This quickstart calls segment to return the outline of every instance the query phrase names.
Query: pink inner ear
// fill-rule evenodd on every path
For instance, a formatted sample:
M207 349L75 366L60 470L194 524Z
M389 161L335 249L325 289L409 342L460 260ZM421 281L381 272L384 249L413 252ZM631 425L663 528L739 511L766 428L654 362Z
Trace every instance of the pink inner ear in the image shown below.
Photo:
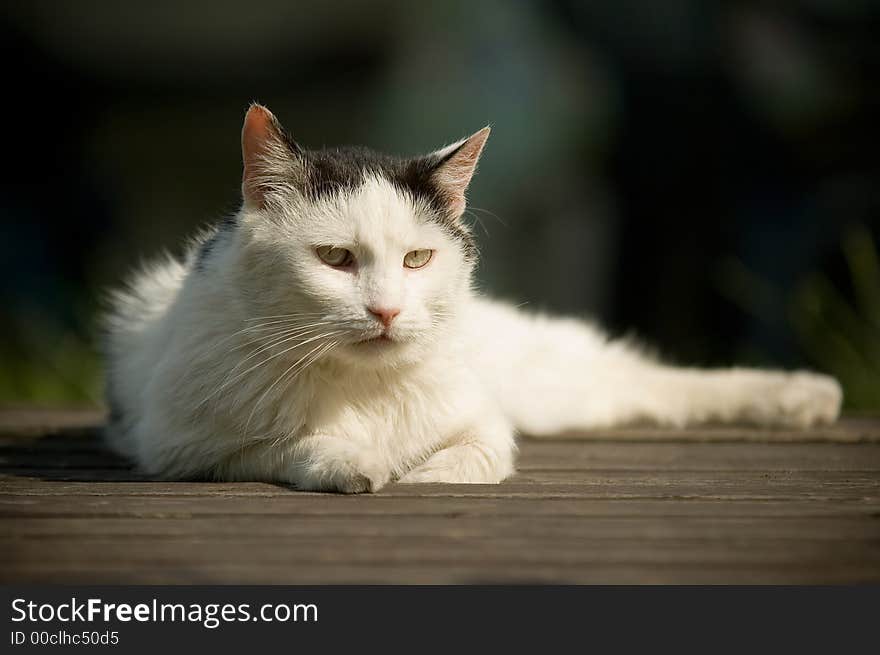
M242 187L245 202L263 208L265 200L260 180L266 176L268 164L267 156L271 150L271 143L277 140L276 120L269 110L262 106L254 104L248 109L242 131L243 180Z
M266 153L266 140L269 135L270 125L272 120L267 109L258 105L252 105L244 119L244 126L241 131L241 155L244 168L241 184L241 188L245 201L258 207L262 207L264 198L259 186L256 182L261 173L261 164Z
M434 180L446 193L449 199L450 212L456 217L460 216L464 211L466 203L465 193L476 169L477 163L490 132L490 128L486 127L469 137L437 170L434 175Z
M272 126L274 120L272 114L265 108L259 105L252 105L247 112L242 132L242 145L244 154L259 149L269 136L271 134Z

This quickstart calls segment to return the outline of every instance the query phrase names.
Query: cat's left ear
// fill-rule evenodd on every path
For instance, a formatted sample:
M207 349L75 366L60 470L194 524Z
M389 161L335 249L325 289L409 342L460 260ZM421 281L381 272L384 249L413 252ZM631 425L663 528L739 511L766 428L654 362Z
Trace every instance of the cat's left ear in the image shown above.
M475 172L479 158L490 133L490 127L486 126L468 138L453 144L435 152L430 155L436 162L431 173L431 180L441 192L444 197L450 216L454 219L458 219L464 212L466 205L466 191Z
M241 135L243 166L242 191L245 205L260 209L264 208L273 197L287 189L301 187L304 174L302 151L287 133L276 118L267 108L255 103L251 105L246 115Z

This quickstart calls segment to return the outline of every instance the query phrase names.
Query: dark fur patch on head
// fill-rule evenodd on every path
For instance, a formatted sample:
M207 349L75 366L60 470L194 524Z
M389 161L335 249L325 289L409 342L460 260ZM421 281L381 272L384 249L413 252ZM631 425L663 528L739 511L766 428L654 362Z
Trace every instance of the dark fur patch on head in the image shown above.
M227 216L216 225L212 233L200 243L196 251L194 268L199 271L204 271L206 263L221 241L229 234L235 230L237 223L235 215Z
M376 175L388 180L399 189L426 203L433 211L434 218L452 237L461 243L466 257L475 261L477 254L476 245L469 229L449 213L449 203L443 192L434 182L432 176L441 161L438 157L430 155L412 159L401 158L375 152L365 148L354 147L306 151L297 147L297 153L304 163L306 182L303 190L308 197L316 199L336 193L353 190L363 184L367 175Z

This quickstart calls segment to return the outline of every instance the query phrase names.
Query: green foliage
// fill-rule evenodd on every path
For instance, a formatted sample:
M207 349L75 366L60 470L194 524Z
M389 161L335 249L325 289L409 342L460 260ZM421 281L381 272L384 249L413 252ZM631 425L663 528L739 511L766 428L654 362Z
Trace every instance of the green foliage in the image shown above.
M54 404L82 404L99 405L102 393L102 377L99 357L89 341L71 330L60 328L52 322L32 316L32 320L26 321L27 329L14 331L14 335L3 340L0 346L0 403L6 404L29 403Z
M794 334L800 346L803 357L811 366L835 376L844 387L846 407L851 410L880 410L880 258L870 231L862 225L855 225L844 233L841 246L848 268L854 302L832 284L826 275L818 272L810 273L796 285L794 292L789 297L735 259L723 263L719 282L722 292L742 309L766 323L785 321L784 328ZM764 365L773 363L759 356L756 361Z
M812 274L799 284L789 309L791 323L805 352L812 361L839 379L844 386L847 408L862 410L880 410L880 262L876 245L869 231L864 226L856 226L845 232L842 247L848 267L855 299L855 306L822 274Z

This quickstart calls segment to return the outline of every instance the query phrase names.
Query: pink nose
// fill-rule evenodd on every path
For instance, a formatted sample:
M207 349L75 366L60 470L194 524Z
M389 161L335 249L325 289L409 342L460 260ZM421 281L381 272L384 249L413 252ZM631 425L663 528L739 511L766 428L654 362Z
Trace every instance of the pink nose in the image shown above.
M400 309L394 308L384 308L368 307L367 310L381 322L386 329L390 327L393 320L400 313Z

